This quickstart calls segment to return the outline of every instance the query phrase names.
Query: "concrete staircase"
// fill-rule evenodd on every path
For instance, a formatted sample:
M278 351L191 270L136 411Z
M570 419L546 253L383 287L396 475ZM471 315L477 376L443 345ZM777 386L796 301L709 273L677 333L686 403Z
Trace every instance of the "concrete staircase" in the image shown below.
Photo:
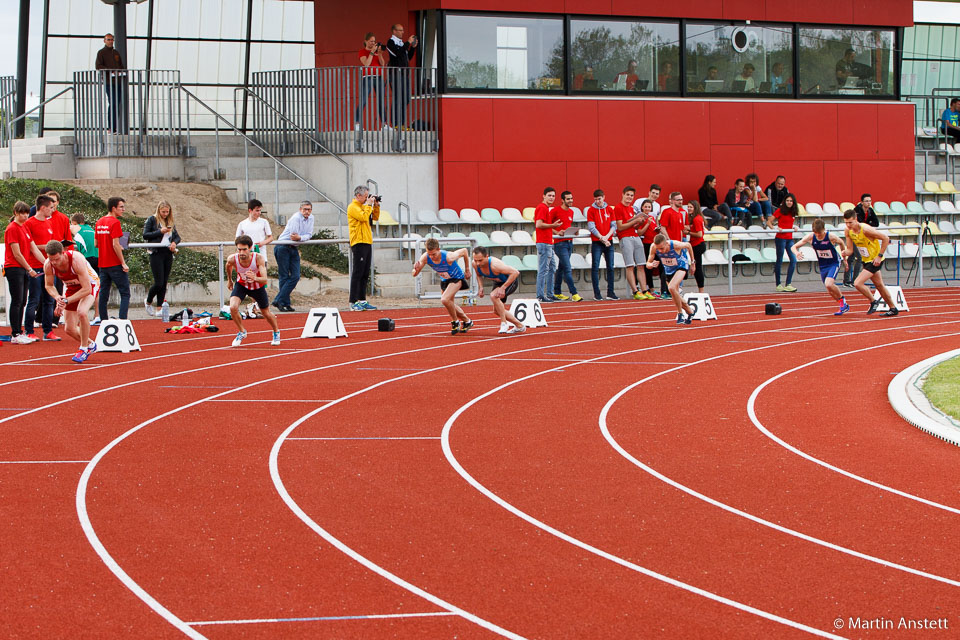
M69 179L76 178L76 164L74 152L74 135L58 135L39 138L16 139L12 141L13 161L12 177L24 178ZM9 147L1 147L0 152L0 178L5 179L11 177Z

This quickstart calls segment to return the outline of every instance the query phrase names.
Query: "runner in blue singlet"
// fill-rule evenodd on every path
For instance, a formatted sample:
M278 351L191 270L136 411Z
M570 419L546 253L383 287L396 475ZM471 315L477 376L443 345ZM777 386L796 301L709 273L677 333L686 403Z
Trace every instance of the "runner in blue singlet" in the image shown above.
M519 271L496 258L490 257L488 251L485 247L477 246L473 252L473 264L478 276L478 297L482 298L484 294L483 278L489 279L493 285L490 296L495 315L500 319L501 323L499 334L513 334L525 332L525 326L511 313L506 309L505 304L509 295L516 291L519 283Z
M841 253L844 248L844 241L839 237L829 234L822 219L816 218L812 224L813 231L791 247L791 251L799 258L799 248L808 243L812 246L817 258L821 278L827 291L839 304L839 310L833 314L840 317L850 308L840 290L835 283L840 267ZM839 251L834 247L840 247Z
M689 305L680 296L679 289L688 271L692 273L696 270L696 264L689 258L693 255L692 247L689 243L671 240L661 232L655 238L650 250L646 266L651 270L661 265L669 281L668 288L678 312L676 324L691 324L693 312Z
M424 266L430 266L441 278L441 302L451 316L451 334L466 333L473 326L473 322L457 304L455 298L457 291L469 289L469 279L472 268L470 264L470 254L466 248L462 248L455 251L447 251L439 249L439 242L434 238L428 238L425 245L426 250L415 263L412 273L413 278L419 275ZM458 262L462 258L467 268L462 268Z

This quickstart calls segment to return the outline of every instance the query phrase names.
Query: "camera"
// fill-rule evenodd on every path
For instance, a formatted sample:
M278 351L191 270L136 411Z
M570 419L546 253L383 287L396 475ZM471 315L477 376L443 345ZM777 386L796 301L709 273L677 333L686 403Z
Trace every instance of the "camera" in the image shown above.
M374 195L373 198L378 203L382 201L382 195Z

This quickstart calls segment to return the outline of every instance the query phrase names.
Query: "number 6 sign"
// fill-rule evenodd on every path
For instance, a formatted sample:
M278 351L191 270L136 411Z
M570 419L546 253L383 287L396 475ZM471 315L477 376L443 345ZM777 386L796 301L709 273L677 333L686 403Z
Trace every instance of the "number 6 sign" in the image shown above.
M347 337L347 333L345 329L338 309L334 308L312 308L306 319L301 338L316 337L336 338L337 337Z
M523 325L529 328L548 326L540 302L534 299L516 299L511 304L510 311Z
M142 350L130 321L118 319L103 320L99 328L95 340L99 352L116 352L126 353Z

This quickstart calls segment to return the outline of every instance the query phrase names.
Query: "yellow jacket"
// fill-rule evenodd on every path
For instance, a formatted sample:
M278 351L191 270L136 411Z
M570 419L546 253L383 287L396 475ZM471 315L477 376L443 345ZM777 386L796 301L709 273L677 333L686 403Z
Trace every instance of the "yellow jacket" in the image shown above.
M372 244L372 233L371 220L378 220L380 211L379 204L373 205L361 205L355 198L349 205L347 210L348 218L348 225L350 245L352 246L358 243Z

